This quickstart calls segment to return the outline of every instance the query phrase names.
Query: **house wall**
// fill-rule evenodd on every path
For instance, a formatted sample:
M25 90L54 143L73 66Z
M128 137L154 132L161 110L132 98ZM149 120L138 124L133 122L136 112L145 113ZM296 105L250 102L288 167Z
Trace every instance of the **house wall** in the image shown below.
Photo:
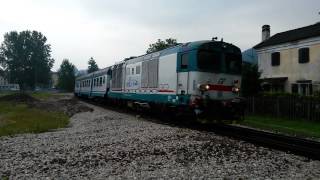
M316 84L320 84L320 37L318 38L312 38L294 42L295 43L289 43L273 46L262 48L257 51L258 55L258 62L259 70L262 72L261 77L262 79L267 78L284 77L288 77L288 80L285 82L284 87L286 92L291 92L291 84L295 83L299 80L312 80L312 83L315 84L314 90L318 90ZM309 62L307 63L300 64L298 60L300 48L309 48ZM274 52L280 52L280 66L271 66L271 54Z

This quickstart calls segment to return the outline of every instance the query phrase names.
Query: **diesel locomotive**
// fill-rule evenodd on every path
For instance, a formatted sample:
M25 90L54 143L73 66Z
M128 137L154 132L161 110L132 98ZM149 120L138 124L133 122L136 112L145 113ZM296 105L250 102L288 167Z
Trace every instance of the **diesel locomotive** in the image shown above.
M74 94L78 96L90 98L102 98L117 103L124 103L130 106L138 106L148 108L155 108L161 110L169 108L174 109L178 112L191 112L195 115L200 116L210 116L221 117L229 119L235 119L239 118L243 115L244 107L244 101L239 95L241 83L241 76L242 58L240 49L234 45L221 41L199 41L180 44L176 46L156 52L124 60L98 71L82 76L76 78Z

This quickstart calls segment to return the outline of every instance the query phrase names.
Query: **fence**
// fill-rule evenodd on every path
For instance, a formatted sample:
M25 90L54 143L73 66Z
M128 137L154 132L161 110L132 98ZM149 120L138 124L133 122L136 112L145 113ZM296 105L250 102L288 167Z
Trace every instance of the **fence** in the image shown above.
M291 119L296 120L301 120L320 121L320 100L316 99L297 97L251 97L247 99L247 109L246 107L247 114L256 115L265 115L273 117L278 117Z

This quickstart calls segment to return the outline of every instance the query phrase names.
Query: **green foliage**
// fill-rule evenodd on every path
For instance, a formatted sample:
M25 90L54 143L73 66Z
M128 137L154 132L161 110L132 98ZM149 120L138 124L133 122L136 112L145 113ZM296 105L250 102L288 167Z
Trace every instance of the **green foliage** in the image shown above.
M29 94L31 95L31 96L36 99L41 100L46 100L50 98L57 98L65 95L57 93L45 92L33 92ZM0 96L1 98L1 93Z
M172 38L168 38L170 39L165 39L164 41L160 39L158 39L158 41L156 43L150 44L148 50L146 52L147 54L162 50L164 49L178 45L177 40Z
M299 120L293 120L281 118L276 118L257 116L248 116L244 118L246 119L241 123L244 125L253 127L261 129L268 130L285 133L285 134L289 134L305 136L314 137L320 137L320 123L318 122L314 122Z
M24 104L18 104L7 102L0 102L0 136L12 135L16 134L25 133L38 133L45 132L51 129L61 128L66 126L69 122L69 118L65 115L63 113L42 111L42 110L31 108Z
M312 95L311 96L307 96L299 94L284 92L263 92L259 94L259 96L266 97L275 97L273 98L282 97L289 97L300 98L302 101L302 99L311 100L320 100L320 97L318 92L316 92Z
M71 92L74 90L75 76L75 66L71 63L70 63L68 59L64 59L62 63L58 72L58 88L64 90Z
M320 97L320 91L317 91L313 92L313 95L316 97Z
M20 89L23 90L27 88L33 88L37 85L48 85L51 79L51 75L50 70L52 67L55 60L50 57L51 49L50 44L46 44L47 38L40 32L27 30L19 33L15 31L12 31L4 35L4 40L0 48L0 61L1 65L8 74L8 79L12 82L18 83L20 85Z
M261 89L260 86L261 82L259 79L261 74L262 73L258 71L258 66L256 65L247 64L243 64L242 69L242 77L241 92L242 96L246 97L250 96L254 96L258 94Z
M88 66L89 64L87 72L89 73L94 72L98 70L99 70L98 66L93 58L94 57L91 57L88 62Z

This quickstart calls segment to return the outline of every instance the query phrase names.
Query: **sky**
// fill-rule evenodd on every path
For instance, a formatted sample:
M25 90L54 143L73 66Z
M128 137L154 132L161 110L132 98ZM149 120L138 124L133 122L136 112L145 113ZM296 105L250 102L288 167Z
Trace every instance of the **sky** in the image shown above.
M63 59L68 59L79 69L87 69L89 57L93 57L101 69L109 66L127 57L141 55L145 53L150 44L155 42L159 39L174 38L180 43L202 40L209 40L213 37L223 38L227 42L237 45L243 51L261 42L261 26L268 23L271 27L271 35L288 30L310 25L320 21L320 0L270 0L266 1L246 0L140 0L128 0L124 1L114 0L0 0L0 42L3 43L3 35L7 32L13 31L34 30L42 32L47 38L47 43L51 45L51 56L56 60L52 71L57 71Z

